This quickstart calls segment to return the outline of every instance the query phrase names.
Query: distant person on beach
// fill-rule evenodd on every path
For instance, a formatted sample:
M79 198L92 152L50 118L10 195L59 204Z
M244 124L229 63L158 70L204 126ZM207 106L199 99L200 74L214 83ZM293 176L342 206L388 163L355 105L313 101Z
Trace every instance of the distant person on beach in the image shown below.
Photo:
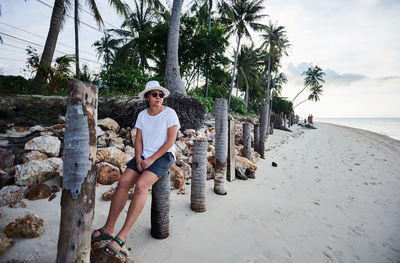
M313 115L311 113L310 117L310 121L309 121L312 125L313 123Z
M106 256L112 257L117 255L119 251L125 243L130 230L143 210L150 187L155 183L163 176L168 176L167 172L175 161L175 142L180 124L177 114L174 110L163 105L163 99L171 93L165 88L160 86L157 81L149 81L144 90L137 95L148 103L148 108L140 112L137 118L135 126L137 129L135 141L135 157L127 163L127 168L124 172L119 180L117 188L112 199L107 220L103 227L93 232L91 239L92 243L104 240L111 240L110 244L104 247L103 252ZM114 228L117 220L127 201L129 190L135 185L134 194L129 206L125 221L122 227L114 238Z

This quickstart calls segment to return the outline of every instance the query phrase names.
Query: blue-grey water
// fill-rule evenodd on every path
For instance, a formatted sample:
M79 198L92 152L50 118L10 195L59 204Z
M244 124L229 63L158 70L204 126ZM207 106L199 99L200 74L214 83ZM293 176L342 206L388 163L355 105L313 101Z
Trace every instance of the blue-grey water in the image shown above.
M323 122L336 124L365 130L374 132L385 135L397 140L400 140L400 118L315 118L315 122Z

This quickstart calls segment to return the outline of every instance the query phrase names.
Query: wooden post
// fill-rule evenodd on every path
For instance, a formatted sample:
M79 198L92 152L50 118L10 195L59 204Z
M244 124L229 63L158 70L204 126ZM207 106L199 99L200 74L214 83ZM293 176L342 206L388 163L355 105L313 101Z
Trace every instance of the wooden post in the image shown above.
M285 128L287 128L287 117L285 113L283 116L284 129Z
M227 180L231 182L235 180L235 158L236 154L235 149L235 121L229 118L228 123L228 138L228 152L227 171Z
M169 220L170 198L170 174L168 170L152 187L152 192L151 215L151 234L153 238L159 239L163 239L169 237Z
M250 123L247 122L243 124L243 156L250 160L251 160L251 134Z
M254 150L256 151L258 150L259 136L259 124L257 123L255 124L254 125Z
M96 173L95 164L97 148L96 135L97 118L98 90L97 86L79 81L68 81L68 101L64 142L63 183L63 188L61 200L61 218L56 263L67 262L89 262L90 258L91 243L90 239L95 203L95 195Z
M216 133L215 142L215 154L216 164L214 184L214 191L216 194L225 195L227 194L226 183L227 162L228 140L228 115L227 117L228 109L227 100L224 98L217 98L215 105L215 113L216 111L215 124Z
M207 152L208 142L203 140L193 140L193 161L192 165L191 188L191 210L198 212L202 212L206 211L206 204L205 200L206 192L207 163Z

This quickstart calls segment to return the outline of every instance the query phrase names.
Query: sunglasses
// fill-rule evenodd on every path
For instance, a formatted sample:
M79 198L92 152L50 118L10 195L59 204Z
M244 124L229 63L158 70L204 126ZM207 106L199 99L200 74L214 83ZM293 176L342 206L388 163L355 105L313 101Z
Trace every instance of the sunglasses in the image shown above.
M164 98L165 94L163 93L152 92L151 94L153 98L156 98L158 95L160 98Z

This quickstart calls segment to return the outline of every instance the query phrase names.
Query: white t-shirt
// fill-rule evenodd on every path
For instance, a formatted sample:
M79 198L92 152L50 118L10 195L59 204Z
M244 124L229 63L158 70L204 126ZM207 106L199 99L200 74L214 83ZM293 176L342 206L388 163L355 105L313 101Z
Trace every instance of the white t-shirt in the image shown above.
M143 150L142 154L144 158L148 158L158 151L161 146L167 141L167 136L168 128L177 125L180 129L180 123L177 115L175 111L171 108L165 107L160 113L154 116L149 115L147 109L140 112L136 121L135 128L141 129L142 133ZM167 151L170 152L175 156L175 144Z

